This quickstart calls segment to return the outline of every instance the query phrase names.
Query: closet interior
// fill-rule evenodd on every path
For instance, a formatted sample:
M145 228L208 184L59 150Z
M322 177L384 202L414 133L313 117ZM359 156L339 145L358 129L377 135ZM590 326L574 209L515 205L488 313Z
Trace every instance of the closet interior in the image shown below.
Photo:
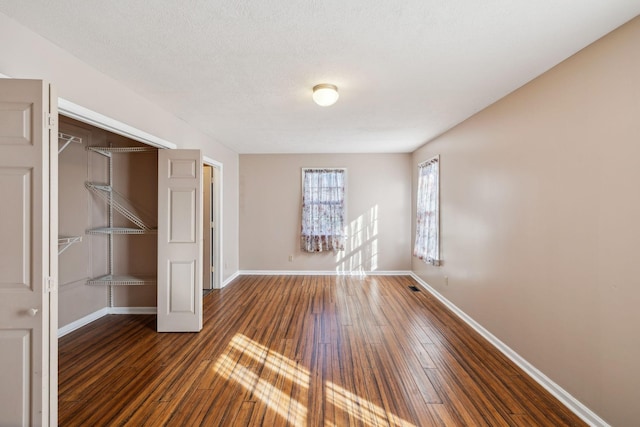
M156 307L157 237L158 173L157 149L121 136L60 115L58 141L59 219L59 325L63 326L108 307Z

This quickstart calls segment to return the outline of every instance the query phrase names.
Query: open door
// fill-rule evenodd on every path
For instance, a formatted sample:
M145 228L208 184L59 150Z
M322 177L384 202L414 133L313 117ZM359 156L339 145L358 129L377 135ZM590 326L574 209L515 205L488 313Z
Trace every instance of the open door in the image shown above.
M2 205L0 212L0 234L2 241L0 248L0 379L0 424L11 426L57 426L57 337L55 333L57 314L55 281L57 273L57 99L51 92L49 84L39 80L0 79L0 198ZM56 146L52 150L52 140Z
M158 293L157 324L157 332L196 332L202 330L202 263L203 259L202 232L203 215L202 210L202 156L200 150L158 150L158 275L157 279Z

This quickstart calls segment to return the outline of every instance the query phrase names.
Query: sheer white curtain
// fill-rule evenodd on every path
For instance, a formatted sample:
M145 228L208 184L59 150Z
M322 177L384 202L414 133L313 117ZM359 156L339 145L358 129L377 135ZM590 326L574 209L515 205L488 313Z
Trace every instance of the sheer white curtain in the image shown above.
M439 157L435 157L419 165L418 174L417 208L416 229L416 233L414 249L414 256L432 265L440 265L439 246Z
M345 240L345 204L344 200L345 194L345 169L303 169L303 182L301 244L301 250L308 252L337 251L344 250Z

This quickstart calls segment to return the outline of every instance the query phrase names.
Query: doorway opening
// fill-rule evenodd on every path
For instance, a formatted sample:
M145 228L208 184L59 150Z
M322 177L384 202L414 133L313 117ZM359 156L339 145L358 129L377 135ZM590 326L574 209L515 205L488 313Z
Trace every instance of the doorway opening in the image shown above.
M203 290L221 289L222 280L221 228L222 202L221 192L222 190L222 164L205 158L203 168L203 279Z

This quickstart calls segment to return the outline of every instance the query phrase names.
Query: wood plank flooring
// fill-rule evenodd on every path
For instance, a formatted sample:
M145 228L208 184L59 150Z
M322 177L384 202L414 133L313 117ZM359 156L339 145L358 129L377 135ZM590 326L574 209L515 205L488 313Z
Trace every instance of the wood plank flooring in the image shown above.
M204 328L200 333L164 334L155 333L155 316L115 315L104 317L59 340L59 425L64 426L495 426L569 426L585 424L425 291L413 292L407 287L418 284L407 276L370 276L365 278L338 276L241 276L224 289L214 291L204 297Z

